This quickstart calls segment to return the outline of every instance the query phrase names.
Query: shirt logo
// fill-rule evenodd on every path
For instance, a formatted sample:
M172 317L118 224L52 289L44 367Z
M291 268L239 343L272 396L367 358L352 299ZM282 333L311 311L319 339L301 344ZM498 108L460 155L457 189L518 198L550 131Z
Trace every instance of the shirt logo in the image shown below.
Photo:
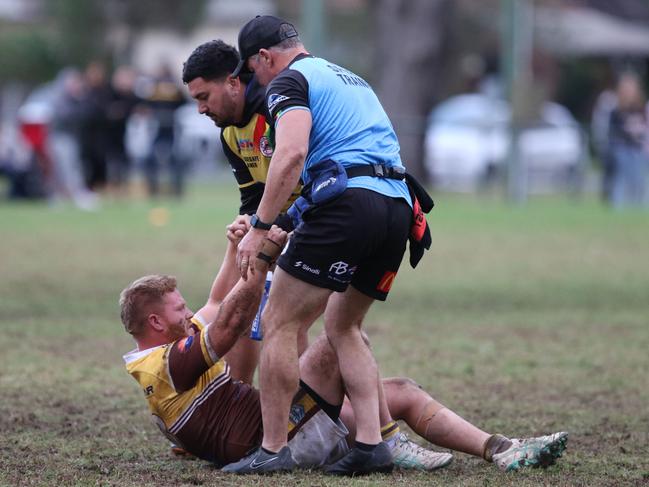
M245 150L252 150L254 149L254 145L252 140L248 139L238 139L237 141L237 145L240 151Z
M284 101L289 99L289 97L284 95L276 94L271 94L268 98L268 109L270 112L280 103Z
M274 151L267 136L262 136L259 143L259 148L261 153L266 157L270 157L272 156Z

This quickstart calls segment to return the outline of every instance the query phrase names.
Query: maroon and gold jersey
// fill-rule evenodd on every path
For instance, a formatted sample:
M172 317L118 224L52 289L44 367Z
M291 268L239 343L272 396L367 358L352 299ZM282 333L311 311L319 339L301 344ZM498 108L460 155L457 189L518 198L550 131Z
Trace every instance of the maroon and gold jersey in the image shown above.
M154 420L167 437L198 457L218 463L226 463L236 460L262 441L261 416L258 391L248 385L231 379L227 363L215 355L211 346L207 332L209 328L194 318L193 325L195 333L172 343L141 351L135 350L124 356L127 370L141 386Z

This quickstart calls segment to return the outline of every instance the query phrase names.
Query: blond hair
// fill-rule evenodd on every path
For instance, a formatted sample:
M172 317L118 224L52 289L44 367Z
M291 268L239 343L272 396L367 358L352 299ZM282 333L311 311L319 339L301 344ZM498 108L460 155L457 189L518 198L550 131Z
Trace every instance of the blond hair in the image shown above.
M119 303L121 320L126 331L134 336L138 336L142 334L151 306L161 302L165 294L175 291L177 286L177 282L175 277L166 275L148 275L135 280L120 293Z

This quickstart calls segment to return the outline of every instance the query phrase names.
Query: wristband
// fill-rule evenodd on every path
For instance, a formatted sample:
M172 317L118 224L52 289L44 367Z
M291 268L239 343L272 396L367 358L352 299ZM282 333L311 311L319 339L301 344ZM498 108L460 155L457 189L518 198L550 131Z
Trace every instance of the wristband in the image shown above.
M250 223L251 227L258 229L265 230L270 230L273 224L269 224L262 221L259 218L256 214L253 214L251 218Z

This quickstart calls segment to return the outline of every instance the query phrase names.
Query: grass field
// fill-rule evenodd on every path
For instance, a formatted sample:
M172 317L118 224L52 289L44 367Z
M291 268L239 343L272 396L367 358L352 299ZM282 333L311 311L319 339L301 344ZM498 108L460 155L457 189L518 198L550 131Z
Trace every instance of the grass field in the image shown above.
M459 453L450 468L432 474L406 473L348 481L307 473L268 478L228 478L204 462L172 459L167 444L151 421L139 387L124 371L121 355L133 347L118 319L117 295L134 277L153 272L177 274L184 296L194 308L203 303L224 249L223 229L235 213L237 194L226 187L198 186L185 201L109 203L98 213L82 213L70 208L49 209L41 204L0 205L0 439L0 485L393 485L641 485L649 483L649 214L640 212L614 213L592 201L574 202L556 199L533 199L526 208L508 208L498 200L439 195L431 218L434 245L416 272L404 265L387 304L375 305L365 325L384 375L409 375L441 401L486 430L512 435L533 435L568 429L571 435L566 456L548 470L504 474L480 460ZM156 205L168 208L169 224L158 227L149 224L149 210Z

